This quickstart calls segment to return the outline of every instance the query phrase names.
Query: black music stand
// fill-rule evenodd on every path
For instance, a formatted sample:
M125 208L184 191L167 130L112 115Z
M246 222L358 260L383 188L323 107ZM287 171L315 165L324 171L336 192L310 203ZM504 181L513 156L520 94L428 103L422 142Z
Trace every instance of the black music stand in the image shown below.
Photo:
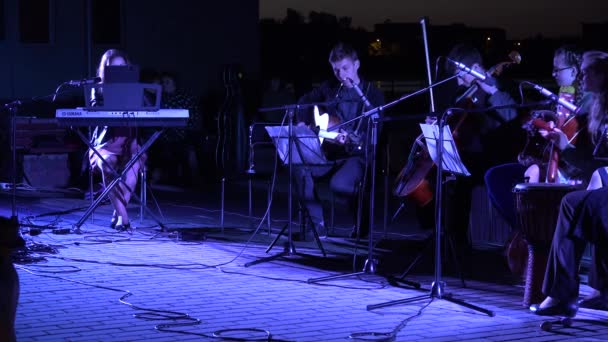
M454 174L470 175L463 164L459 156L452 137L449 127L445 125L445 118L441 117L438 121L438 125L421 125L430 155L437 165L436 198L435 264L435 277L430 290L429 294L377 304L368 305L366 310L373 310L379 308L408 303L430 298L444 299L450 302L484 313L493 318L494 314L491 310L488 310L452 297L451 294L445 294L445 283L442 279L441 245L443 210L442 206L443 192L443 170L445 169ZM449 109L443 116L448 116L452 113ZM443 138L447 135L447 139Z
M283 126L266 126L265 128L272 139L283 164L288 166L289 171L288 210L288 222L281 230L266 250L266 254L271 250L287 229L287 239L283 251L275 255L259 259L245 264L244 266L247 267L264 262L271 261L281 257L295 255L304 255L297 252L293 243L292 232L292 206L293 166L298 165L304 167L323 167L327 168L331 167L331 163L327 161L321 149L319 139L310 128L303 126L293 127L294 108L288 108L287 112L289 123L287 127ZM313 226L313 235L316 242L325 258L326 254L317 231Z

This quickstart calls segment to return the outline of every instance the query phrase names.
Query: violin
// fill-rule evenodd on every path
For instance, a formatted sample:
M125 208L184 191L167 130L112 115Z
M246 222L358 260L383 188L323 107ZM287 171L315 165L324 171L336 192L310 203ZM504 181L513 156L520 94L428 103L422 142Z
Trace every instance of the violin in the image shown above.
M523 126L533 135L540 129L550 132L559 129L565 134L570 144L575 144L580 130L579 123L575 115L567 108L561 105L558 105L555 112L547 111L541 111L540 115L537 113L532 115L532 119ZM541 155L539 163L543 165L546 163L547 167L545 178L545 183L555 183L558 179L559 151L550 141L547 155ZM560 88L559 97L569 102L573 102L575 91L574 87L569 86ZM520 161L528 159L526 152L529 143L529 140L524 151L520 155ZM555 125L550 125L551 121ZM543 148L544 152L548 148Z

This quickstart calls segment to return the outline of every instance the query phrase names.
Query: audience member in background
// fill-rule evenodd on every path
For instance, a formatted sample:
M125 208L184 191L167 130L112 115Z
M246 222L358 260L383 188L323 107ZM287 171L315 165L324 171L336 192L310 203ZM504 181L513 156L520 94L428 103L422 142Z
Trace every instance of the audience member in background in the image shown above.
M279 107L295 103L296 99L292 89L282 80L278 77L273 77L269 82L268 88L264 91L262 99L262 107L265 108ZM279 110L277 111L260 113L261 121L268 122L280 123L285 114L285 110Z
M159 159L153 162L154 169L152 173L152 181L163 182L173 185L185 185L198 184L200 178L198 153L202 147L201 119L199 109L195 97L188 92L178 88L176 77L172 74L164 72L160 74L159 80L162 88L161 108L170 109L186 109L190 112L187 127L170 129L161 137L160 141L153 149L159 154L154 157Z

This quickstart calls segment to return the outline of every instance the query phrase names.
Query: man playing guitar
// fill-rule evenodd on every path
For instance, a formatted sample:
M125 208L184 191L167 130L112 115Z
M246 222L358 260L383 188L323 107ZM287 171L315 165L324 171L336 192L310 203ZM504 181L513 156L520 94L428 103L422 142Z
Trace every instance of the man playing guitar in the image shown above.
M364 179L366 165L365 150L367 138L372 135L368 133L369 117L349 123L341 127L336 137L332 139L332 143L327 142L323 144L324 150L328 159L336 161L335 165L329 172L325 171L320 174L311 168L302 167L297 170L296 177L301 195L313 222L320 235L326 235L321 203L316 195L314 185L316 178L330 174L330 190L336 194L347 198L352 213L357 217L358 202L357 197L359 185ZM339 42L330 52L329 61L336 79L322 83L319 87L301 97L298 102L302 104L306 103L329 102L321 111L329 114L328 129L338 123L347 121L361 115L365 111L378 106L384 104L384 97L381 91L370 82L363 81L359 75L360 61L356 52L351 46ZM358 230L362 235L366 235L369 223L369 207L362 204L360 227L353 230L354 236ZM297 116L298 125L313 125L315 121L312 111L300 111ZM366 200L365 191L361 191L362 199Z

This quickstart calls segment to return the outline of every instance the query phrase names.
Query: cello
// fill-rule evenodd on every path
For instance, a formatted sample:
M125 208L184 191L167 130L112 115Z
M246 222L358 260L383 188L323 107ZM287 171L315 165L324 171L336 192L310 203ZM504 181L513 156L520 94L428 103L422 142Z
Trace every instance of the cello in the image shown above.
M429 204L433 199L433 191L427 178L428 174L434 165L424 140L424 135L419 135L415 140L407 160L406 164L397 177L394 184L393 194L398 197L407 197L413 200L419 207L423 207ZM502 62L488 69L487 75L494 77L499 76L508 66L521 63L521 55L516 51L512 51L509 55L509 61ZM479 89L477 84L474 83L460 96L455 101L456 105L466 108L477 102L475 95ZM465 121L467 115L465 111L451 127L455 139L457 139L459 129ZM427 118L426 124L436 124L436 119Z

